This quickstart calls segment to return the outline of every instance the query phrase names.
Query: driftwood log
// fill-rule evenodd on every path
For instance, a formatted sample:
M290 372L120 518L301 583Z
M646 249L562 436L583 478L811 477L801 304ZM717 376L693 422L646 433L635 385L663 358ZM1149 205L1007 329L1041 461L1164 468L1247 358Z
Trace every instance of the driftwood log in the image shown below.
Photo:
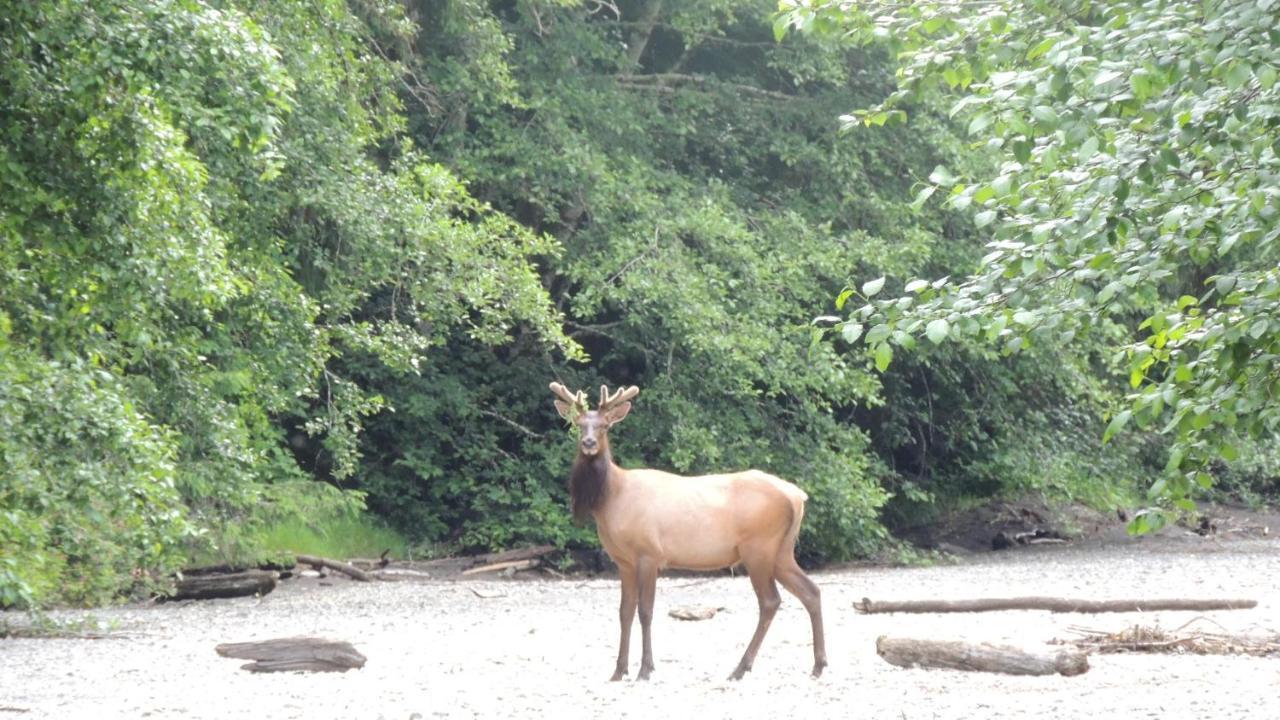
M1085 653L1072 649L1047 649L1041 652L1034 652L1021 648L987 643L975 644L956 641L938 641L880 636L875 643L878 656L891 664L902 667L926 667L1023 675L1057 675L1072 676L1084 673L1090 668Z
M254 595L264 595L275 589L277 582L277 576L274 572L259 570L249 570L242 572L223 574L208 574L192 576L185 576L177 580L174 593L164 598L170 600L226 598Z
M344 672L350 669L363 667L367 659L348 642L306 637L295 637L252 642L221 644L216 647L217 653L225 657L254 660L241 668L253 672Z
M866 598L853 604L856 610L865 614L888 613L932 613L977 612L1012 610L1044 610L1061 613L1082 613L1227 610L1254 608L1257 604L1257 600L1241 599L1189 599L1183 598L1151 599L1091 600L1051 597L1032 596L1026 597L943 600L874 601Z
M691 621L699 621L712 619L724 607L719 607L700 605L687 605L675 607L669 610L669 616L678 620Z
M328 558L300 554L296 556L298 564L310 565L317 568L327 568L348 576L357 581L368 582L374 579L370 574L348 563Z
M467 576L489 572L495 572L509 570L514 571L531 569L536 567L540 564L540 560L536 558L531 559L513 560L488 564L475 567L466 570L461 573L463 576Z

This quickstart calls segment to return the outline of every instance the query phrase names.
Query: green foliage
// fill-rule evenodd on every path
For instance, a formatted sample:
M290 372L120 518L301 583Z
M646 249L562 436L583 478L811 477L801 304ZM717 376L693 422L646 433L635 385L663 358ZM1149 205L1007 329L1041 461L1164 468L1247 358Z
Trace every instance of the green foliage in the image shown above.
M1240 437L1275 438L1280 409L1271 399L1280 389L1274 321L1280 311L1275 175L1280 169L1280 117L1277 113L1280 39L1273 28L1274 10L1268 2L1050 2L1011 0L980 4L922 2L902 4L784 3L779 25L842 34L858 43L888 44L900 59L896 91L855 119L865 121L925 97L959 95L951 112L999 163L988 173L933 172L929 186L949 207L973 213L974 224L991 230L990 251L973 274L924 286L907 300L876 300L853 310L851 322L888 328L878 343L867 339L873 353L947 322L949 339L992 344L1008 355L1036 346L1053 350L1099 340L1130 382L1123 406L1116 408L1103 437L1108 441L1131 426L1168 435L1166 467L1150 494L1186 508L1193 490L1211 484L1210 461L1234 458Z
M551 405L546 383L640 385L636 411L613 434L620 461L690 474L756 467L796 481L812 495L801 548L812 559L843 559L884 546L884 521L954 497L1028 489L1104 496L1098 477L1139 474L1147 451L1121 428L1149 424L1150 408L1129 407L1101 447L1081 418L1115 405L1095 378L1114 369L1099 349L1146 316L1155 341L1130 351L1141 387L1168 365L1179 404L1211 368L1225 378L1255 359L1232 354L1234 365L1175 357L1225 306L1254 313L1267 290L1234 269L1157 321L1160 294L1128 292L1123 252L1094 269L1104 311L1090 328L1026 297L1039 272L1055 290L1063 280L1012 228L1067 198L1066 175L1041 188L1031 161L1058 146L1088 161L1087 185L1115 153L1113 136L1079 131L1111 106L1065 109L1047 100L1024 108L1034 136L1006 143L1024 169L990 162L995 152L970 153L929 91L835 122L851 101L870 106L893 90L894 47L846 45L818 36L773 40L798 14L775 25L772 1L537 2L142 0L5 2L0 25L0 603L96 602L149 588L190 557L249 558L306 541L304 526L345 538L368 530L342 524L365 503L410 540L451 549L497 548L525 542L595 543L593 530L571 523L562 486L575 448ZM953 302L955 282L912 280L894 300L901 278L954 275L978 262L976 231L1005 233L988 264L1009 287L1006 319L986 322ZM1221 77L1233 93L1270 92L1265 64L1249 56L1250 74L1227 66ZM1033 350L1023 359L956 344L1003 321L1008 346ZM975 103L962 117L971 133L1004 132L1015 121ZM972 61L966 75L940 60L938 72L980 92L995 75ZM1044 335L1091 337L1088 351L1050 358ZM1244 228L1223 253L1263 262L1262 243ZM1180 153L1211 134L1183 122L1166 130ZM1235 213L1266 220L1268 190L1257 184ZM1249 349L1272 337L1259 309L1241 329ZM821 4L812 27L835 31L847 16ZM1077 58L1068 80L1097 83L1096 71ZM1161 175L1124 185L1130 205ZM1097 41L1077 32L1052 52ZM1170 287L1202 278L1155 272ZM1247 112L1230 122L1267 125ZM1190 206L1170 226L1194 220Z
M151 571L171 568L177 560L176 545L189 531L175 486L172 447L164 431L146 420L133 406L119 377L89 365L53 363L8 345L8 339L0 334L0 461L5 481L0 487L0 606L34 606L55 598L77 603L100 603L132 589L146 590Z
M397 3L363 3L359 17L343 1L250 3L171 0L75 2L6 3L0 18L0 397L3 402L0 477L0 599L11 605L54 600L99 601L172 567L181 557L180 541L232 549L251 542L262 523L360 504L361 494L333 487L357 467L361 423L387 403L338 371L345 356L371 357L405 372L456 332L484 343L507 343L515 327L574 356L528 258L554 253L554 241L533 235L475 200L450 173L425 159L401 134L405 124L398 96L400 65L370 51L373 34L407 30ZM320 443L301 460L294 452L309 442Z
M548 357L538 345L519 342L495 352L454 340L449 356L422 368L421 377L380 376L372 382L397 410L371 421L363 452L370 469L358 477L372 507L392 516L400 528L469 547L490 547L521 540L592 542L590 530L569 525L562 486L574 448L551 406L545 384L554 377L576 387L626 383L642 387L636 410L615 432L615 449L623 465L662 467L690 474L756 466L795 480L813 496L803 544L814 557L843 558L875 548L885 535L877 515L886 498L864 432L847 422L859 405L878 402L875 376L813 340L812 316L859 266L906 269L935 254L929 243L954 230L947 221L918 219L898 198L912 183L896 171L903 154L940 162L959 146L939 119L928 125L934 136L910 131L841 143L829 120L851 93L871 99L888 79L882 57L809 43L775 44L770 38L771 3L633 3L614 12L575 3L494 4L479 23L475 5L423 2L415 11L432 21L419 37L413 75L448 95L449 103L422 103L413 133L432 153L472 180L472 191L525 225L560 238L565 252L544 262L544 281L566 316L566 329L592 356L586 368Z

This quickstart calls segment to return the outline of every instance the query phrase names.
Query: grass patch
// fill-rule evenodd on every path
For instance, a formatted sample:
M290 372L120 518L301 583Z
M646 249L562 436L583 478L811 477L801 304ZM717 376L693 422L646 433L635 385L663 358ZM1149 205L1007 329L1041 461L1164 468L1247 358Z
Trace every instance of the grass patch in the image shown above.
M263 531L257 539L260 547L268 554L308 554L341 559L357 557L376 557L389 548L392 558L404 558L408 555L409 543L402 535L367 514L343 515L314 521L293 520L272 525Z

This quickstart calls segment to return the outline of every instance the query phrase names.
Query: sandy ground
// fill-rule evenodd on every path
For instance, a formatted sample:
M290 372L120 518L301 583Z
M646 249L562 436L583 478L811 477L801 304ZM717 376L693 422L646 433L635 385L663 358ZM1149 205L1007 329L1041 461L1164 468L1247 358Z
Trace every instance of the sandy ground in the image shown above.
M616 653L618 585L615 579L440 581L361 584L341 579L290 582L264 598L101 609L90 614L133 634L108 640L14 639L0 641L0 718L616 718L1053 718L1280 718L1280 658L1143 655L1093 655L1090 672L1078 677L1022 677L892 667L875 656L874 641L879 634L1031 644L1069 636L1071 624L1115 631L1139 621L1174 628L1200 614L1166 613L1085 616L1022 612L957 615L856 615L851 606L856 599L942 598L1044 594L1098 598L1191 596L1257 598L1257 609L1203 614L1232 631L1280 631L1280 603L1275 596L1280 546L1275 539L1225 541L1194 538L1173 544L1136 541L1093 547L1040 547L970 556L958 564L917 568L854 568L814 573L823 593L831 667L820 680L808 676L812 661L808 618L795 598L786 598L751 674L741 682L726 681L755 624L755 601L746 578L662 578L654 627L657 669L650 682L607 683ZM303 634L351 640L370 659L363 669L342 674L250 674L214 652L215 644ZM708 604L726 609L708 622L681 622L666 616L667 610L679 604ZM638 631L632 657L633 677L639 660ZM58 617L82 617L90 613L63 612Z

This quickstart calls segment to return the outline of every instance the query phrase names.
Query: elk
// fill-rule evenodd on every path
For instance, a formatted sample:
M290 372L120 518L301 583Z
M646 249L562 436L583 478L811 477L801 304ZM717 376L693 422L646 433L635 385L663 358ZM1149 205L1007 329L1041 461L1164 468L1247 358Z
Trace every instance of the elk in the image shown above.
M684 477L653 469L623 469L613 462L607 431L627 416L639 388L632 386L611 393L602 385L597 409L589 412L584 392L572 393L555 381L550 385L559 414L578 427L578 450L569 479L571 510L578 521L594 518L601 544L617 566L621 583L620 644L613 682L627 676L631 628L638 607L642 637L642 656L638 678L647 681L654 667L650 633L658 572L666 567L704 571L744 565L758 600L759 618L753 636L729 679L738 680L751 669L760 645L781 603L777 582L800 600L811 618L814 658L813 677L819 677L827 663L825 649L819 587L800 569L793 554L808 496L794 484L757 470L689 477Z

